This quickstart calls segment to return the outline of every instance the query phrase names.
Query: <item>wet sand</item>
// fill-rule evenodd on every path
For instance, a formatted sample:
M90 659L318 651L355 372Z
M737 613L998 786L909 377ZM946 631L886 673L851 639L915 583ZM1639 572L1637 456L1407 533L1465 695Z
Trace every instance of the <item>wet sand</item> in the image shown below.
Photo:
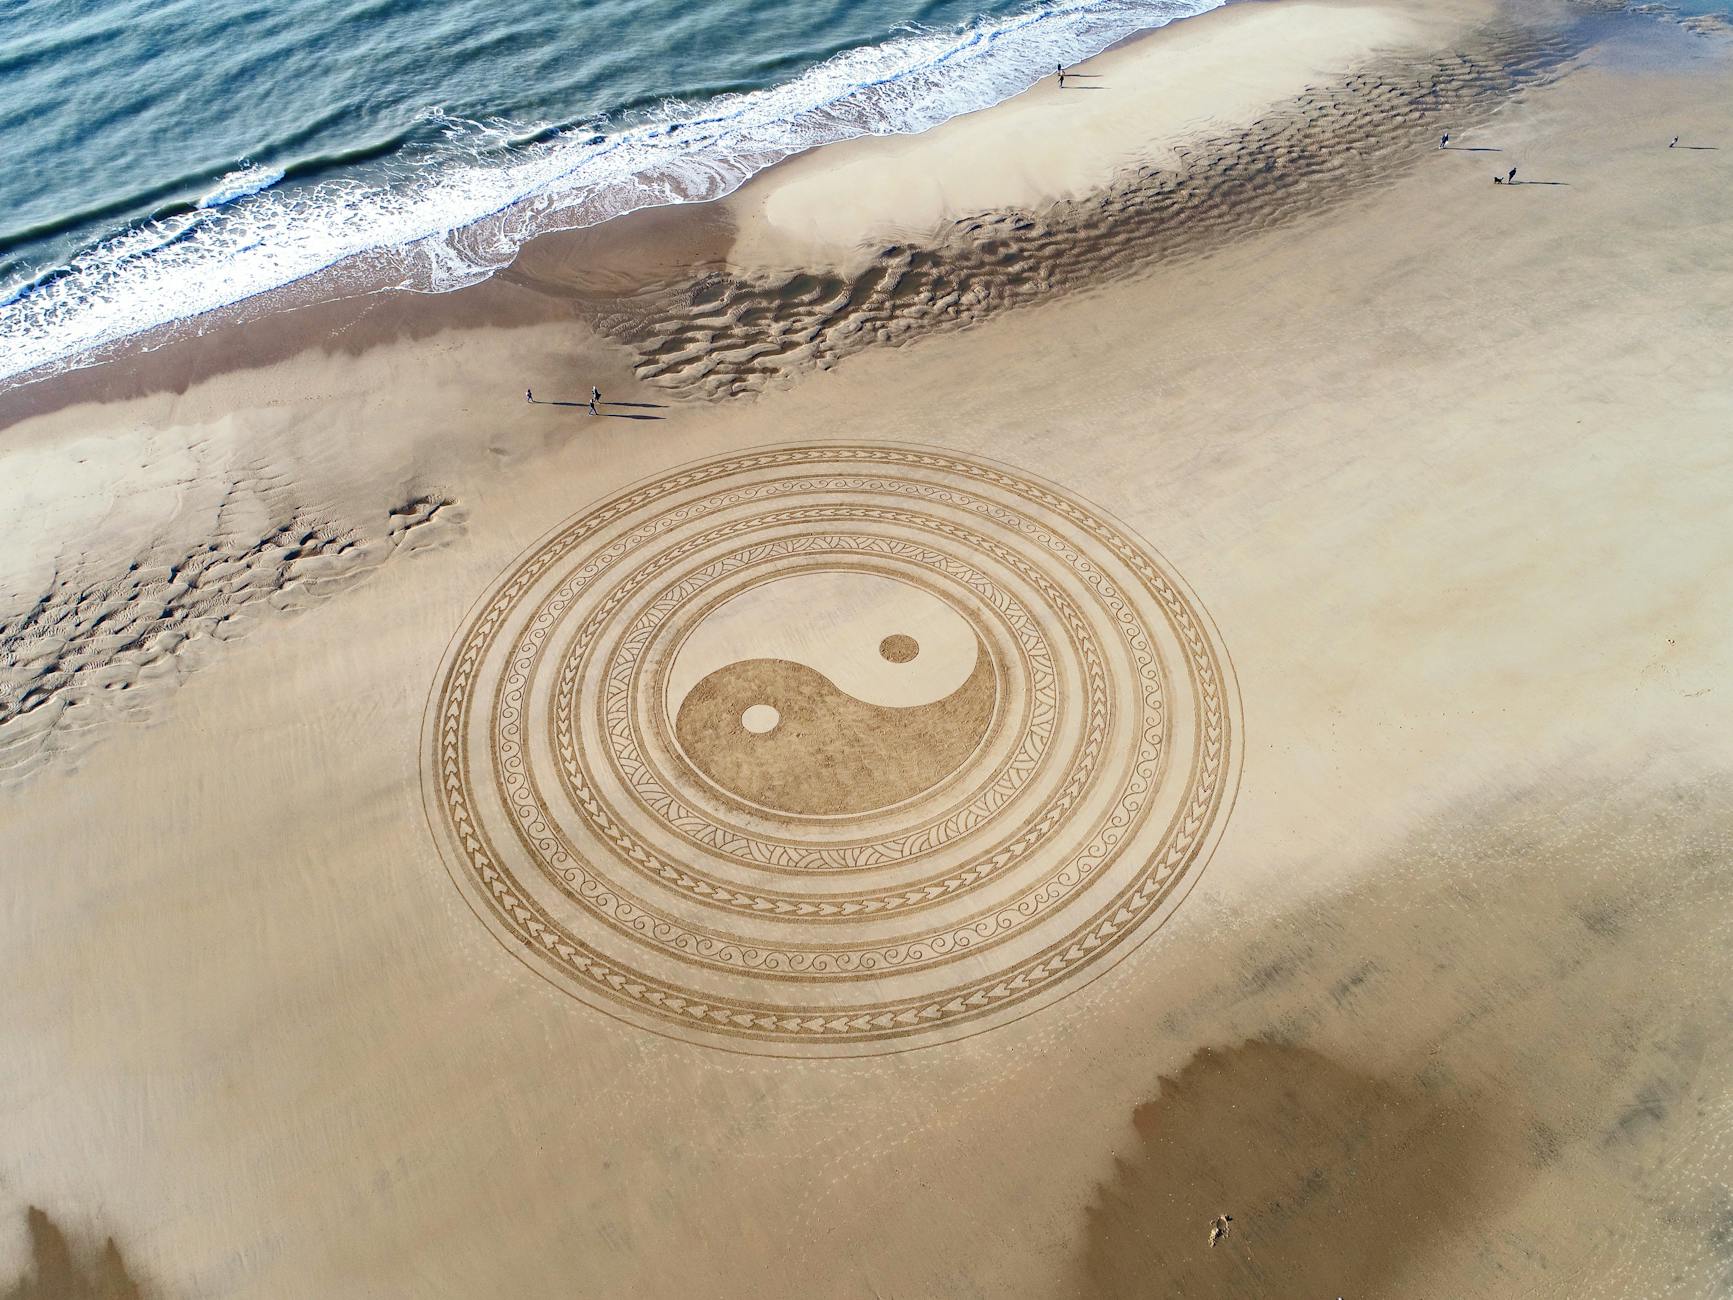
M1074 111L1055 86L929 135L828 149L766 174L729 202L539 241L495 283L456 295L311 307L0 396L0 840L4 845L0 1203L0 1295L204 1295L1717 1295L1733 1276L1727 954L1733 791L1728 299L1733 280L1733 51L1722 38L1645 17L1241 5L1113 51ZM614 494L711 459L830 444L932 448L934 492L959 493L969 465L1005 466L1018 494L1054 489L1184 587L1220 652L1231 722L1228 786L1177 886L1120 947L978 1032L866 1031L843 1059L713 1027L674 1032L588 991L477 912L430 804L442 683L500 579ZM1050 586L1084 605L1101 589L1043 545L998 557L985 538L932 570L932 591L968 614L959 555L1008 592L985 758L1024 702L1013 668L1046 661L1012 616ZM1050 752L1080 753L1088 627L1035 619L1063 688ZM945 991L997 973L1014 937L905 977ZM1098 808L1088 800L1028 857L1042 871ZM1038 119L1075 111L1088 143L1058 167L1067 135L1040 136ZM872 523L876 566L915 565L905 534ZM720 947L692 967L724 993L737 986ZM1132 697L1104 633L1109 715ZM832 926L838 955L879 933L851 919ZM1113 720L1099 771L1131 759ZM1167 707L1195 707L1171 655ZM810 996L847 1001L856 983L826 976ZM752 972L770 1000L809 985ZM1190 730L1175 726L1164 792ZM766 897L809 888L762 874ZM598 383L606 420L576 406Z

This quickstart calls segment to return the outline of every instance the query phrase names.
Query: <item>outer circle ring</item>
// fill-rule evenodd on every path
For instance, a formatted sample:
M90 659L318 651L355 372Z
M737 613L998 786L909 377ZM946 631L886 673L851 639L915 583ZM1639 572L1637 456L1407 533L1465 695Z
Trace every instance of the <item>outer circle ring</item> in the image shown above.
M616 1019L684 1040L763 1055L844 1056L894 1052L965 1037L1018 1018L1068 995L1098 977L1147 939L1183 900L1218 843L1236 794L1240 753L1240 703L1230 660L1202 603L1157 554L1122 525L1054 485L983 459L903 444L807 444L704 460L625 489L556 528L521 557L477 604L449 647L430 694L423 727L423 800L444 864L469 905L508 951L563 990ZM478 785L465 753L476 705L485 703L494 685L480 677L518 602L551 572L597 571L598 549L622 521L659 505L682 511L681 496L708 485L739 483L739 500L751 502L753 478L794 471L857 476L863 487L908 475L924 481L955 479L959 501L973 492L1023 501L1089 549L1067 581L1118 594L1163 617L1190 698L1188 766L1161 779L1178 779L1169 836L1158 845L1126 844L1127 850L1155 849L1153 858L1121 869L1106 895L1059 904L1061 937L936 989L878 988L869 976L815 1000L781 996L766 1002L762 987L702 988L685 984L664 966L636 966L630 952L598 946L583 929L573 930L515 877L508 842L489 834L488 790Z

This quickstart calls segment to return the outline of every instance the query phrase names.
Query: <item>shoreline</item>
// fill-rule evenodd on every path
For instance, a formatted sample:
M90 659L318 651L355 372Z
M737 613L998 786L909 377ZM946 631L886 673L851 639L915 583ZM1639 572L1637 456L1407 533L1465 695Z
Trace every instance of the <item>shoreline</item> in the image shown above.
M934 30L906 24L859 45L846 45L782 82L688 101L673 99L600 127L527 128L527 147L478 164L455 146L427 182L382 183L352 177L365 201L343 186L263 187L259 195L203 218L204 202L186 204L98 240L72 259L43 269L39 285L0 305L0 341L36 361L9 381L150 345L153 338L182 336L212 314L242 322L287 301L349 297L394 287L435 294L486 278L508 264L515 249L538 233L587 228L637 210L723 198L768 165L807 149L861 135L916 132L1005 100L1039 78L1049 56L1072 62L1146 24L1160 28L1189 15L1159 12L1161 5L1220 5L1216 0L1089 0L1079 5L1033 8ZM187 304L170 319L146 323L149 301ZM69 334L86 342L68 351Z
M821 144L772 164L719 198L644 208L592 226L544 232L521 244L509 263L472 285L434 293L390 289L294 301L320 289L317 276L206 315L148 330L112 347L116 355L33 380L0 384L0 430L69 405L181 392L209 378L333 349L350 355L401 339L426 339L453 329L513 328L621 318L619 303L676 281L721 272L748 283L768 273L871 275L875 249L902 244L945 260L945 239L970 217L1018 226L1068 207L1126 198L1124 179L1164 174L1190 187L1182 154L1214 149L1218 156L1257 147L1230 125L1299 109L1304 92L1327 89L1330 69L1397 67L1408 50L1421 69L1427 48L1444 48L1497 12L1471 2L1418 13L1368 0L1233 0L1208 11L1124 38L1089 62L1139 79L1128 103L1116 97L1076 125L1092 143L1078 152L1048 123L1054 90L1046 81L1001 102L912 134L872 135ZM1650 21L1651 15L1621 12L1505 26L1555 40L1573 23ZM913 191L891 180L910 165L953 179ZM1494 110L1501 95L1520 93L1530 73L1521 69L1503 88L1467 87ZM1348 147L1360 150L1383 134L1385 124L1368 120ZM1594 39L1567 35L1554 58L1570 58ZM1028 157L1001 147L1012 132L1027 136ZM1153 58L1163 81L1153 88L1139 70ZM1493 48L1491 61L1523 55ZM1236 82L1235 65L1258 70ZM865 205L845 195L873 194Z
M718 198L646 208L592 226L543 232L522 244L508 264L469 286L433 294L392 289L319 297L327 272L199 317L163 325L97 350L115 355L35 379L0 384L0 428L69 404L174 391L233 370L277 363L342 338L344 350L365 349L398 338L427 338L449 329L556 323L589 306L586 297L632 292L694 266L858 271L864 254L833 230L816 240L789 236L817 205L832 203L833 170L868 168L867 182L882 185L910 149L920 150L924 165L949 166L958 152L1003 159L997 141L1033 113L1046 113L1051 88L1044 82L1003 101L916 133L855 137L806 149L756 172L741 188ZM1123 38L1090 63L1131 70L1154 51L1194 80L1181 95L1191 114L1165 123L1171 137L1151 151L1146 129L1114 127L1103 112L1090 115L1086 128L1126 137L1117 157L1112 145L1062 169L1065 185L1004 169L972 167L976 181L957 198L922 199L910 213L884 206L849 234L856 245L889 232L931 234L965 211L1019 214L1106 189L1134 161L1172 162L1171 148L1197 136L1211 121L1248 119L1253 109L1283 100L1279 71L1275 91L1246 88L1224 96L1212 84L1236 58L1263 74L1280 40L1297 49L1281 61L1298 68L1304 58L1340 66L1374 53L1376 34L1445 37L1464 22L1457 10L1418 18L1360 0L1238 0ZM562 278L572 263L603 260L628 267L624 275ZM1306 31L1305 17L1334 19L1326 31ZM1064 153L1062 140L1040 146L1050 163ZM1131 107L1147 112L1153 102L1144 91Z

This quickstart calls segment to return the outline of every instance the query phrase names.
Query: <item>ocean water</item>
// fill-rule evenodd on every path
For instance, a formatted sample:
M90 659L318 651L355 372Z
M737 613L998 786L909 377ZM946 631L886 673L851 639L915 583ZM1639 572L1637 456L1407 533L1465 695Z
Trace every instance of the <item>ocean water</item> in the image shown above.
M592 224L645 206L715 198L794 151L861 134L918 131L997 102L1133 33L1216 7L1218 0L535 0L0 0L0 378L60 367L154 326L193 320L295 282L330 293L453 289L499 269L526 238L549 229Z

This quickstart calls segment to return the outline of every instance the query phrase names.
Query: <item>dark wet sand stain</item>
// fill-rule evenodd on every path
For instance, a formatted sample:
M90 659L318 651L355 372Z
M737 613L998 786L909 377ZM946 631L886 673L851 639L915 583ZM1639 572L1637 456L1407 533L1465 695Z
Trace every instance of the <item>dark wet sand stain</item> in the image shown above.
M800 815L857 814L889 807L935 785L956 770L980 744L992 720L997 693L996 674L989 655L981 648L970 676L953 694L929 704L906 707L881 707L855 699L808 666L779 659L746 660L714 671L695 685L678 709L675 733L688 758L703 773L731 794L763 807ZM781 721L769 732L755 735L741 723L746 709L767 704L778 711Z
M1257 1040L1219 1051L1203 1050L1132 1115L1136 1141L1089 1212L1084 1268L1086 1293L1102 1297L1378 1296L1395 1294L1406 1263L1438 1239L1482 1226L1522 1172L1511 1168L1496 1128L1470 1104L1414 1084L1369 1076L1308 1048ZM1212 1247L1208 1236L1213 1219L1230 1214L1229 1232Z
M1147 973L1146 1034L1179 1050L1131 1111L1078 1225L1076 1249L1059 1294L1070 1297L1557 1297L1561 1300L1733 1295L1733 1210L1725 1117L1733 1112L1733 982L1726 977L1733 922L1733 781L1716 773L1689 784L1604 784L1561 770L1542 783L1454 806L1351 872L1332 860L1289 864L1300 879L1354 881L1352 887L1251 919L1204 898L1189 903L1188 921L1218 944L1160 961ZM1231 1214L1230 1232L1212 1249L1209 1225Z
M66 1236L45 1211L31 1205L25 1213L31 1263L25 1273L0 1295L0 1300L145 1300L146 1292L132 1277L112 1237L98 1250L75 1252ZM90 1256L81 1263L77 1256L79 1252Z

